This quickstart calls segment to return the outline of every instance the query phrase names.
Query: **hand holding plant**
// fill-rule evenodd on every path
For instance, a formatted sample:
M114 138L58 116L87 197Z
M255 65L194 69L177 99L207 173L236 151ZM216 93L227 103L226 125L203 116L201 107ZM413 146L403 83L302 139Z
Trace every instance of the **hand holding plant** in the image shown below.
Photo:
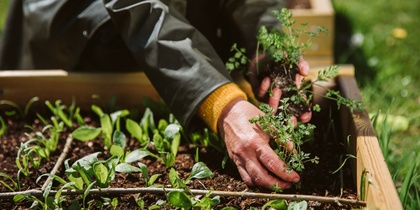
M283 28L270 30L262 26L257 36L258 44L254 59L250 60L246 57L245 49L233 45L232 50L235 54L226 64L226 68L231 71L245 68L250 77L250 81L256 97L266 103L259 106L262 113L248 111L251 108L240 110L230 109L229 114L224 119L225 124L230 114L237 119L241 112L245 112L241 116L252 116L248 119L256 126L248 129L260 130L270 137L265 137L261 134L253 136L243 130L244 125L222 125L220 130L228 128L228 132L224 131L225 138L249 139L261 145L257 146L250 144L243 148L238 145L233 144L231 140L227 140L227 148L231 150L230 155L237 165L243 179L249 184L256 184L267 187L267 182L276 183L275 189L289 187L288 182L278 186L278 180L265 172L269 171L286 181L291 182L290 177L294 177L292 181L297 182L299 175L289 176L284 175L282 169L292 174L294 169L299 172L305 168L304 163L309 162L318 163L318 157L311 158L309 153L302 152L300 148L306 138L310 137L316 127L311 124L298 123L297 118L306 123L311 119L311 109L318 111L320 106L312 104L313 92L309 89L319 81L326 81L336 76L338 72L338 66L327 67L319 73L317 80L309 83L300 77L308 75L309 66L302 58L305 49L311 45L310 39L327 30L319 27L310 31L305 30L307 24L302 24L300 29L292 27L295 22L292 18L292 13L285 8L280 11L272 11ZM356 108L362 108L361 103L344 98L337 92L324 87L327 91L326 97L337 101L338 106L345 105L351 109ZM265 147L270 139L276 143L273 154L270 147L261 152L261 148ZM251 170L256 168L264 168L264 175ZM245 132L244 137L228 136L232 133L238 134L241 132ZM306 34L310 38L305 41L301 41L301 37ZM239 144L245 145L243 140ZM255 168L249 166L253 163ZM274 158L274 153L279 157Z
M270 189L275 185L275 189L286 189L291 187L290 182L297 183L301 177L295 172L289 171L286 165L273 150L269 145L270 137L258 127L258 125L249 121L252 117L263 115L263 112L247 101L238 99L230 103L224 110L219 120L218 125L220 134L224 140L230 157L236 165L243 181L250 186L258 185Z

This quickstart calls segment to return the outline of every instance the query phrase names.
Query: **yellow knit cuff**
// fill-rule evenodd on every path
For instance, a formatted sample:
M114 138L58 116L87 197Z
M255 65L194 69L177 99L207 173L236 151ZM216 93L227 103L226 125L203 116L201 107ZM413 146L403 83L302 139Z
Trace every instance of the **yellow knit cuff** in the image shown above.
M236 84L232 83L227 84L222 86L217 89L211 94L206 98L199 108L197 112L198 116L209 126L211 130L217 133L217 123L222 111L228 104L228 103L237 98L240 97L244 98L246 101L247 96Z

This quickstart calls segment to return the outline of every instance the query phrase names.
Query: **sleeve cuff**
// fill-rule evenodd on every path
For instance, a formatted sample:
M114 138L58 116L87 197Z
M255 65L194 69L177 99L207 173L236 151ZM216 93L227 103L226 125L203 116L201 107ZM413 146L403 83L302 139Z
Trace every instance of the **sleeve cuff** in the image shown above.
M197 112L198 116L209 126L211 130L217 133L217 123L220 116L224 108L233 100L239 97L241 97L247 100L247 96L236 84L232 83L228 83L220 87L207 97L204 101L200 106Z

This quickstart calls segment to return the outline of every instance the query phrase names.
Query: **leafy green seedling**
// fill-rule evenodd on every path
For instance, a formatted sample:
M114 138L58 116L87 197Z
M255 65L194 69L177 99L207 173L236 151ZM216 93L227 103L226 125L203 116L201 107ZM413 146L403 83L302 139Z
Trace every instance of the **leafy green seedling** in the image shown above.
M138 123L131 119L127 119L126 122L126 128L129 133L138 141L139 141L141 146L147 146L148 142L148 140L145 140L143 137L143 131L139 123Z
M12 187L8 184L2 180L0 180L0 184L1 184L5 187L11 191L20 190L21 186L20 188L20 182L19 180L15 181L10 175L0 172L0 177L3 177L7 179L12 183Z
M149 179L149 174L147 166L144 164L139 162L138 164L141 170L142 176L145 180L145 183L147 187L156 186L156 187L160 187L163 185L156 185L154 184L155 182L161 174L153 174Z
M164 162L167 167L173 166L175 160L181 140L181 136L182 128L178 123L168 124L165 119L160 119L158 128L153 131L154 132L152 142L158 152L160 156L160 159Z
M6 132L7 128L6 124L3 118L0 116L0 127L1 125L0 130L0 138L3 137L3 136Z
M171 185L175 188L183 189L187 189L187 184L190 180L194 178L199 179L209 178L213 178L214 176L213 172L202 162L199 162L195 164L194 165L189 176L187 177L185 181L181 179L173 168L171 168L169 174L169 178Z
M282 200L272 200L268 202L263 205L262 210L264 210L269 207L269 209L283 210L287 210L287 205L285 200L281 199Z
M212 208L220 203L220 197L216 196L212 198L211 197L212 192L210 192L200 199L196 197L189 196L185 191L177 190L168 193L167 198L169 203L174 206L177 207L184 209L212 209Z
M39 97L33 97L28 101L23 110L22 111L21 107L14 102L7 100L0 100L0 105L8 105L14 108L14 110L5 112L7 116L10 116L17 115L23 119L29 114L29 110L32 105L39 100Z
M71 105L67 107L67 106L62 104L60 100L56 100L54 104L54 106L49 100L45 101L45 104L54 115L56 117L62 121L68 128L72 128L74 120L80 125L84 125L84 122L82 117L80 114L80 108L75 106L75 101L73 98Z

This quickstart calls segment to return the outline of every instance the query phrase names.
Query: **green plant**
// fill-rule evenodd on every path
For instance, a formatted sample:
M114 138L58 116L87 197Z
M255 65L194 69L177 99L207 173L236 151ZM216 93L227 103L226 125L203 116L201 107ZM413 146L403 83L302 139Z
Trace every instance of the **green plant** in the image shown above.
M76 120L76 122L80 125L84 125L84 122L82 117L80 114L80 108L76 106L75 100L73 98L71 105L67 106L61 103L61 100L56 100L54 106L49 100L45 101L46 105L56 118L61 120L68 128L72 128L73 126L73 121Z
M20 106L15 103L15 102L7 100L0 100L0 105L8 105L12 107L14 109L5 112L6 115L8 116L12 116L17 115L23 119L28 115L30 108L33 104L39 100L39 97L33 97L28 101L23 110L22 110Z
M174 168L171 168L169 174L169 179L171 184L174 188L183 189L178 191L179 190L168 192L167 199L170 204L174 206L186 209L196 208L201 209L210 209L221 202L218 195L210 199L211 193L206 194L203 198L199 199L188 195L191 194L188 187L187 188L187 184L192 178L199 179L208 178L212 178L215 176L208 167L202 162L197 162L193 167L189 176L184 180L179 177Z
M420 178L420 175L417 173L416 175L417 162L415 161L416 159L416 155L413 151L413 153L408 155L412 156L410 157L411 161L408 163L409 167L409 169L405 176L403 183L399 191L399 197L403 206L407 207L409 203L410 189L415 188L414 184L416 179ZM417 192L417 198L418 196L418 190ZM413 200L410 201L411 203Z
M10 175L0 172L0 177L3 177L7 179L12 183L12 187L8 186L10 185L8 184L2 180L0 180L0 184L1 184L5 187L11 191L20 190L21 186L20 188L20 182L19 180L15 181Z
M396 177L401 171L405 167L409 167L402 179L402 186L396 186L399 196L401 202L404 208L409 209L410 206L419 206L419 203L416 203L416 196L418 199L418 193L412 193L417 191L416 190L415 180L419 178L420 176L417 170L416 170L418 165L416 161L417 157L416 153L413 150L411 153L407 153L400 161L401 163L398 168L394 175L394 182L397 183ZM392 125L393 124L389 121L390 113L389 109L386 114L381 118L381 112L379 111L371 117L372 124L374 129L378 134L378 140L383 154L386 162L389 163L392 161L391 149L390 148L391 138L394 132Z
M263 103L258 107L265 113L249 120L256 123L267 133L270 135L276 144L274 149L280 158L283 159L290 170L302 171L306 162L318 163L318 157L311 158L309 153L306 153L301 150L301 146L307 138L312 135L315 126L309 123L305 124L299 122L295 128L292 117L299 117L302 113L309 112L312 106L312 111L320 111L320 106L312 102L314 92L309 89L314 85L322 87L326 90L325 98L331 99L337 101L338 109L342 105L349 107L352 112L354 108L363 109L363 104L356 100L352 100L342 97L339 92L323 87L319 82L327 81L333 78L339 73L339 66L330 66L319 72L317 77L313 82L308 82L302 79L300 87L296 86L296 76L298 73L298 63L304 53L304 50L311 45L311 38L318 36L321 33L326 33L326 30L320 27L310 31L306 30L307 24L302 24L300 28L293 28L295 22L292 18L292 14L289 10L284 8L280 11L273 11L283 29L271 29L270 31L264 26L261 27L257 36L258 43L256 53L256 59L262 53L266 58L257 60L255 72L246 72L261 80L266 77L270 77L272 82L269 92L270 95L273 87L282 89L282 94L279 106L275 114L274 109L267 104ZM227 69L230 71L240 69L251 60L246 58L245 50L234 45L231 50L236 53L226 64ZM306 41L302 41L301 38L306 33L309 37ZM294 145L293 150L286 147L291 141Z
M5 122L1 116L0 117L0 127L1 125L0 130L0 138L6 133L7 127Z

